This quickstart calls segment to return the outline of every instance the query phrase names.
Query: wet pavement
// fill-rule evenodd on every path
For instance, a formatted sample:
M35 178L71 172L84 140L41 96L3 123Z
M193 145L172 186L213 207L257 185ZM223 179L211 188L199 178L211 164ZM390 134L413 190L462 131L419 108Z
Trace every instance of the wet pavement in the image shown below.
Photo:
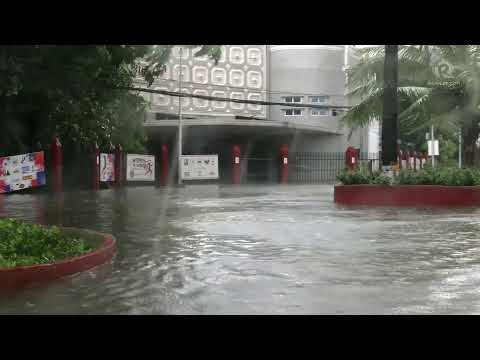
M10 216L32 222L87 228L115 234L119 251L112 262L81 274L11 293L0 293L0 314L463 314L480 313L480 209L432 209L356 208L334 205L332 185L310 186L244 186L238 187L194 186L176 189L144 187L88 192L66 193L62 199L55 199L47 194L2 196L0 204L0 216Z

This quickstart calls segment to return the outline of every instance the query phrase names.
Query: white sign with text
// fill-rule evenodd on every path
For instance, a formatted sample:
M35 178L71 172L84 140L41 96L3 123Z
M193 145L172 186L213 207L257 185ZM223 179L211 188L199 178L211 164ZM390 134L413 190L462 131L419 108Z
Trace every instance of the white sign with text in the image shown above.
M151 155L147 155L127 154L127 181L155 181L155 157Z
M218 163L218 155L182 155L180 164L182 180L204 180L217 179L219 178Z

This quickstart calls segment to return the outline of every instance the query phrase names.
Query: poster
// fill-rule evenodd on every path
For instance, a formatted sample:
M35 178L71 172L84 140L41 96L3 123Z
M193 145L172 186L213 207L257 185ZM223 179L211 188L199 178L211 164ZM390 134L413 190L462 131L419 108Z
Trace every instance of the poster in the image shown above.
M219 178L218 163L218 155L185 155L181 157L181 170L182 180L200 180L217 179Z
M44 151L38 152L6 157L0 157L0 193L7 193L28 188L41 186L46 184L44 160Z
M114 166L115 158L115 154L111 154L101 153L100 156L100 181L103 182L111 182L115 181L115 175Z
M155 157L151 155L147 155L127 154L127 181L155 181Z

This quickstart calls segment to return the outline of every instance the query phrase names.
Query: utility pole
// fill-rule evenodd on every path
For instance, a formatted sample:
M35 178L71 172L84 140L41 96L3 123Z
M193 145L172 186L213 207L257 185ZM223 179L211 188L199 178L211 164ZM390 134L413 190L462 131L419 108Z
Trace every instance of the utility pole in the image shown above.
M460 127L459 131L458 142L458 164L459 168L462 168L462 132Z
M182 185L181 168L182 145L183 142L182 135L182 103L181 105L182 98L180 95L178 98L178 115L179 119L178 126L178 185ZM179 93L183 92L182 91L182 78L183 76L182 65L183 49L184 48L180 47L180 59L179 64L180 62L179 73Z
M434 127L432 123L431 128L431 146L432 164L432 168L436 167L435 166L435 156L434 147L435 149L434 142Z

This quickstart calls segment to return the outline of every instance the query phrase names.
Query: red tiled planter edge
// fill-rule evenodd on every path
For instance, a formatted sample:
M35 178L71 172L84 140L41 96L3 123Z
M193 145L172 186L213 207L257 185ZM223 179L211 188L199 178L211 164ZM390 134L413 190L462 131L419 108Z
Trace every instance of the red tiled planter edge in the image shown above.
M7 289L17 288L34 283L57 279L85 271L97 266L105 263L111 260L116 250L116 242L114 237L109 234L102 234L91 231L87 231L91 234L95 234L103 237L103 241L99 247L92 251L84 255L60 261L55 263L24 266L19 266L12 268L0 268L0 290ZM80 232L87 230L75 229Z
M334 189L334 203L350 205L374 205L393 206L432 207L452 207L473 206L480 205L480 186L449 186L427 185L397 185L393 186L377 185L337 185Z

